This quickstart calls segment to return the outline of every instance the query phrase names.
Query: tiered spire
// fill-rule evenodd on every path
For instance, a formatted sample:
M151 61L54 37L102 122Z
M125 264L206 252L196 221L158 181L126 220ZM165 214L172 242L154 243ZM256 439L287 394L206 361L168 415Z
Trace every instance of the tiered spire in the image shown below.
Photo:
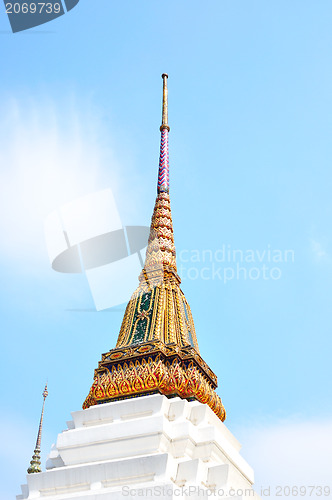
M178 396L185 399L196 399L201 402L208 404L221 420L225 420L225 410L219 397L214 390L217 386L217 377L200 356L193 319L189 305L180 287L181 281L177 273L176 260L169 192L169 161L168 138L170 128L168 124L168 101L167 74L163 74L163 96L160 152L157 191L157 196L153 213L144 267L139 277L139 286L132 296L127 306L115 349L103 355L95 374L94 382L82 408L114 400L154 393L159 393L169 396Z
M167 83L168 75L163 73L163 92L162 115L162 123L160 127L161 137L157 191L157 197L152 218L146 258L143 272L145 280L155 281L157 275L161 280L163 276L163 271L168 271L172 272L180 284L180 279L176 273L177 269L176 264L176 254L174 242L173 229L169 193L169 156L168 137L170 129L168 122L168 90ZM157 272L159 270L161 274Z
M41 416L39 426L36 443L33 456L32 455L32 460L30 461L30 465L27 471L29 473L28 474L41 472L41 461L40 457L41 449L41 443L42 431L44 411L46 397L48 396L47 384L46 383L42 396L43 394L43 402Z

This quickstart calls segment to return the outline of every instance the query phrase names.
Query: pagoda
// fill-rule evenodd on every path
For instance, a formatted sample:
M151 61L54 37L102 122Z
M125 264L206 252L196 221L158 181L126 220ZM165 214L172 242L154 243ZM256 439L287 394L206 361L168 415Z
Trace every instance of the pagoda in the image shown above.
M176 258L169 190L169 156L168 137L170 129L168 122L168 103L167 74L163 74L163 97L160 151L157 196L153 212L144 268L139 277L139 286L132 296L127 306L117 342L116 348L103 355L95 374L94 382L82 408L87 408L92 405L149 394L158 393L171 397L176 396L189 400L197 400L208 405L223 422L226 415L220 398L216 393L217 377L200 355L191 311L188 303L180 287L181 280L177 272Z
M209 497L225 500L241 500L248 496L259 499L253 488L254 472L240 454L241 445L223 423L226 413L220 398L216 393L217 377L200 355L190 307L180 287L181 282L177 269L169 191L168 112L167 74L163 74L163 94L160 154L157 192L144 266L139 277L139 283L126 308L116 347L103 355L94 374L94 380L81 410L73 412L66 430L60 433L48 457L45 471L41 471L39 458L40 440L27 477L27 484L22 486L22 494L17 496L17 500L44 498L55 500L121 500L127 497L158 497L164 499L201 499Z

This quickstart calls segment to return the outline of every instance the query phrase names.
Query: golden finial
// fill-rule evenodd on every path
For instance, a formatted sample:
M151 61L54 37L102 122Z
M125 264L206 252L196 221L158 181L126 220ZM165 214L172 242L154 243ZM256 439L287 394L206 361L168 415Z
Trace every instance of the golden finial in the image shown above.
M170 128L168 124L168 91L167 84L168 74L164 73L162 74L163 84L163 94L162 115L162 126L161 124L160 130L166 129L170 132Z

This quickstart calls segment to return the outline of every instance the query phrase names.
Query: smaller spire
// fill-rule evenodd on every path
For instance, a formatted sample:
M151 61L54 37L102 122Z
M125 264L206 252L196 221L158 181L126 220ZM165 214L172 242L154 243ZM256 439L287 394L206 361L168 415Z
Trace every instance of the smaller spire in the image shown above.
M43 394L43 403L38 433L37 437L36 444L30 465L27 471L29 473L28 474L41 472L41 461L40 457L41 449L41 442L42 430L44 411L46 397L48 396L47 384L46 383L42 396Z

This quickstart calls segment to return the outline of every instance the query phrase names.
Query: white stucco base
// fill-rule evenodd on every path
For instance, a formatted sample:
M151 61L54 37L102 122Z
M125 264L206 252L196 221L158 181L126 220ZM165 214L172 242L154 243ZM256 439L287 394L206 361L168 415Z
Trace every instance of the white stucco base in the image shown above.
M27 475L27 484L22 486L22 494L17 496L17 500L41 498L49 498L53 500L122 500L126 498L196 499L207 498L236 500L258 498L252 487L254 479L253 471L239 453L240 445L224 424L220 421L208 406L195 401L190 402L177 398L170 399L161 395L152 395L92 407L72 413L73 420L67 423L69 428L58 435L57 442L52 448L46 464L46 472Z

